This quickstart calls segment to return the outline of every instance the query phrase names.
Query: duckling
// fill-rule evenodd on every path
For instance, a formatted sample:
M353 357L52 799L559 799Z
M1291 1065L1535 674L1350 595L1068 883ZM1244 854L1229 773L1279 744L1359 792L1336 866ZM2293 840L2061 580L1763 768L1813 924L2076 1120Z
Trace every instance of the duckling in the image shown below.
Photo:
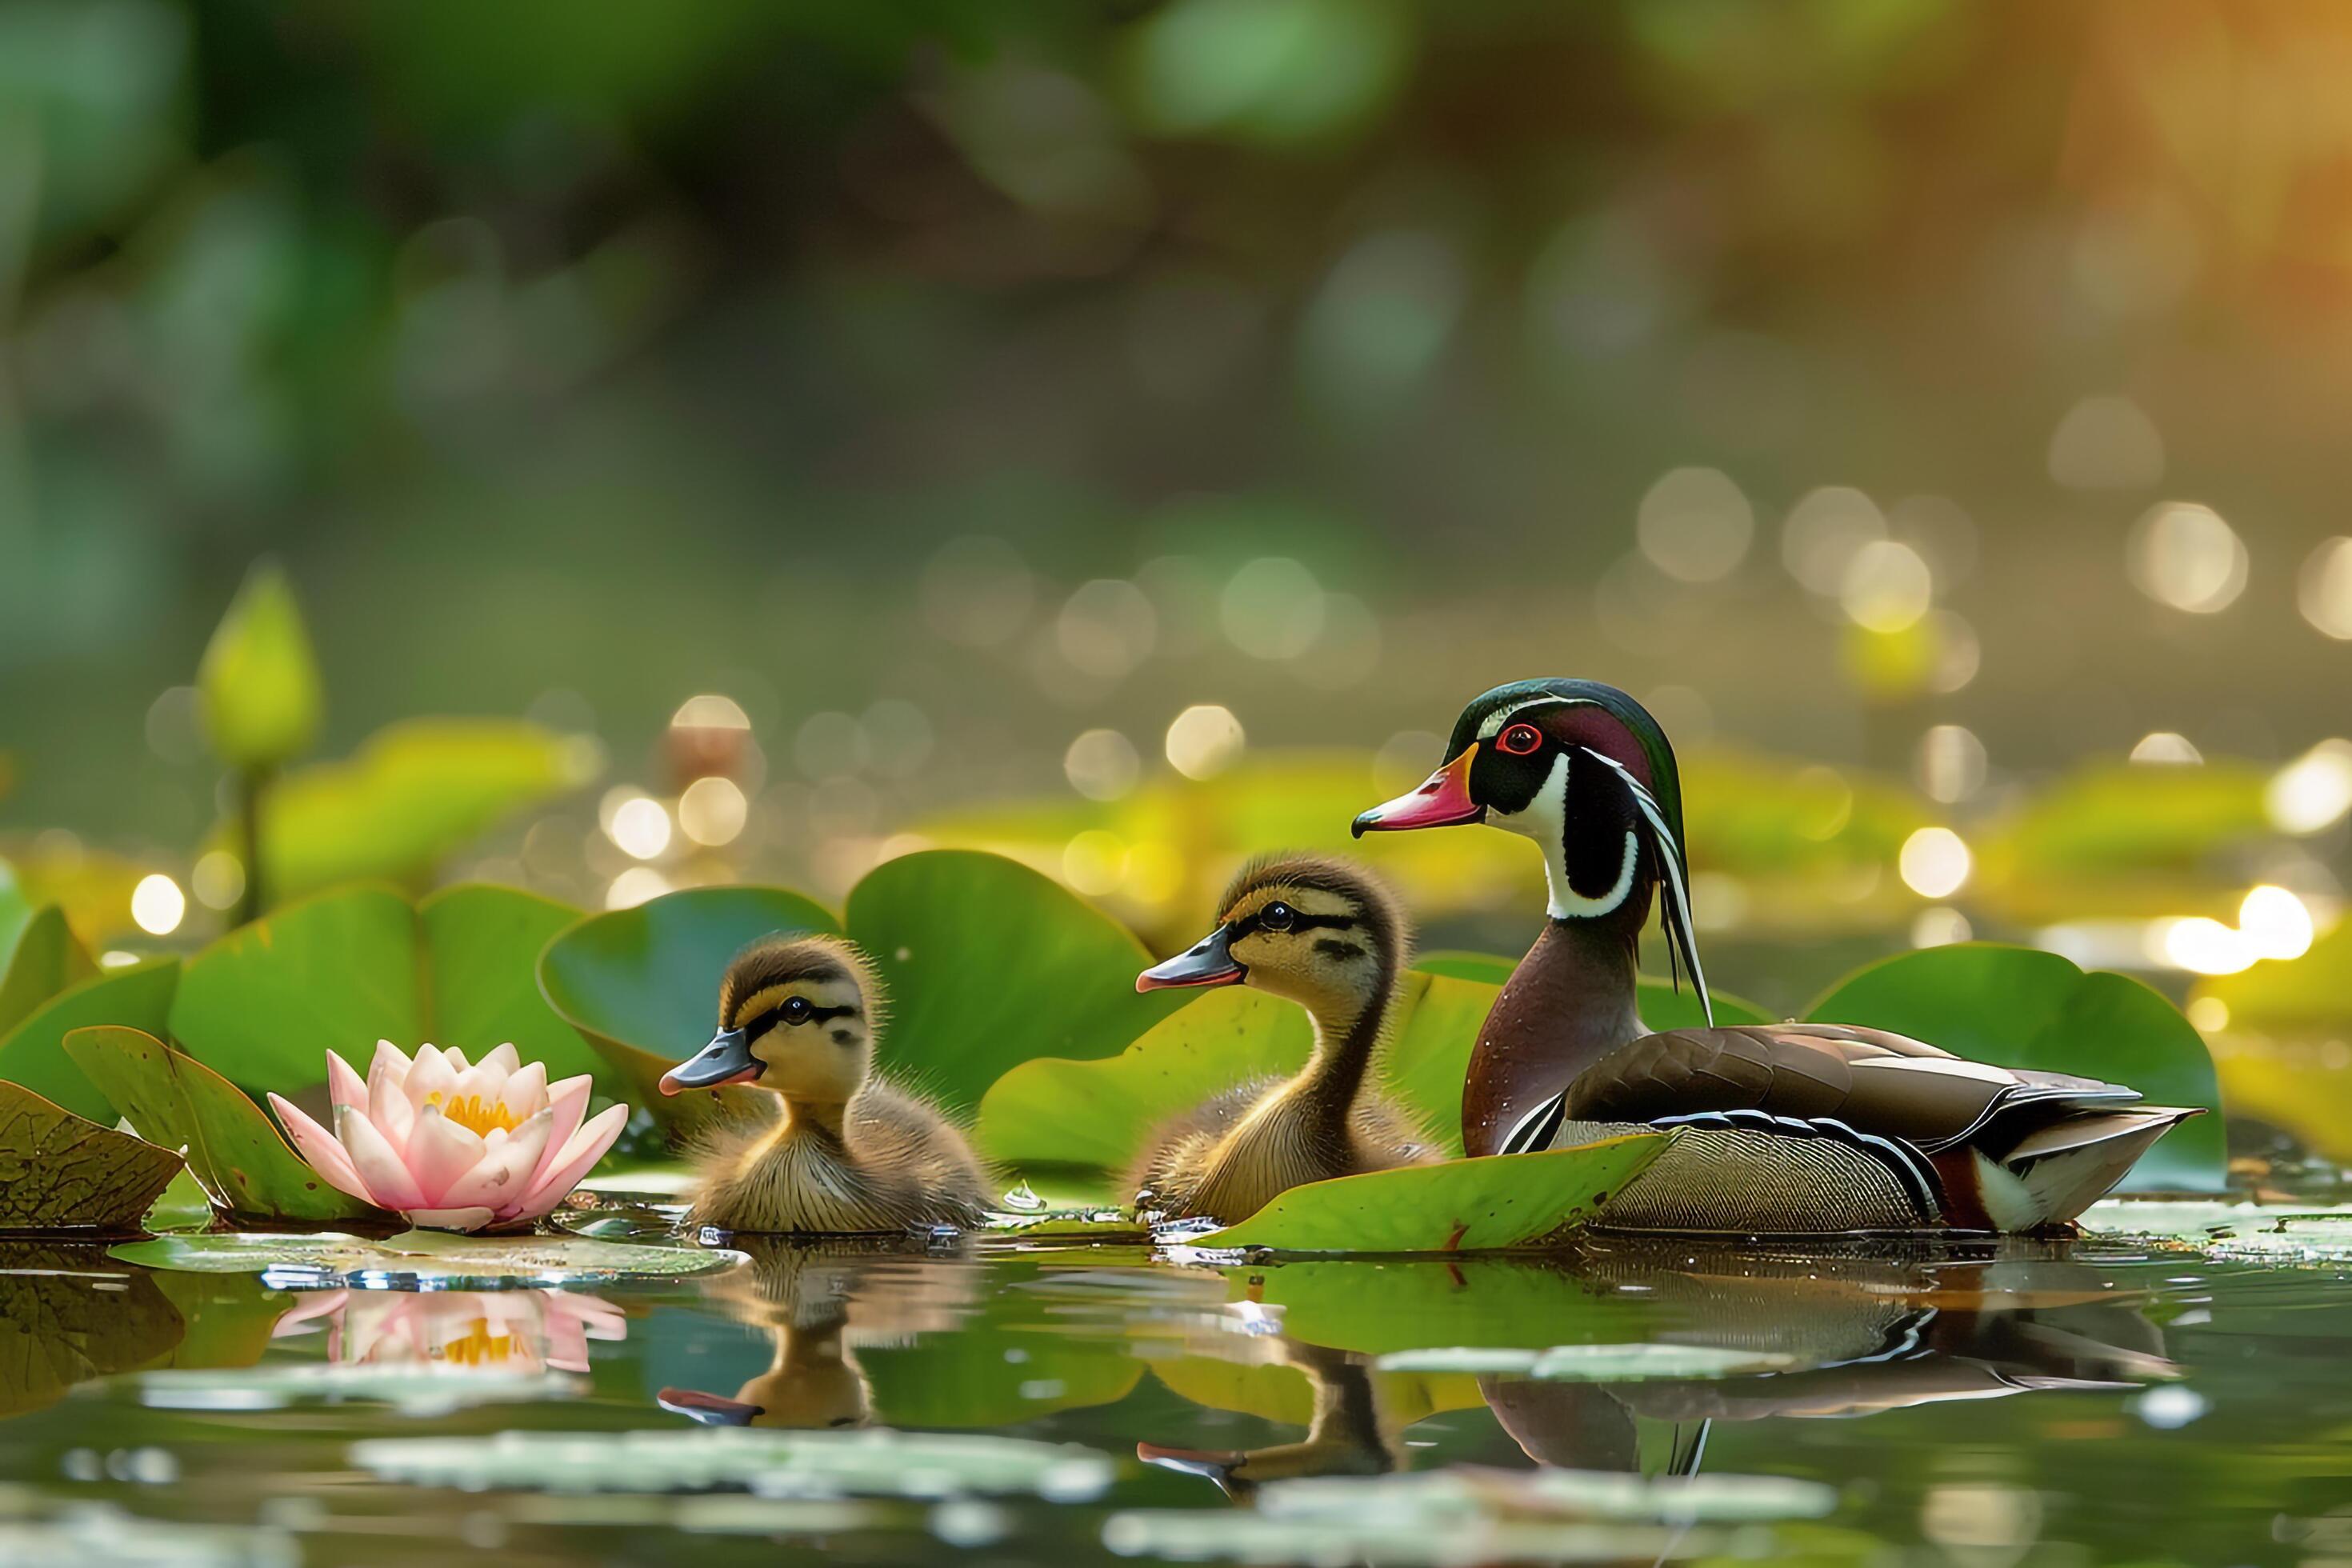
M1434 1163L1438 1155L1412 1118L1384 1093L1365 1084L1407 949L1406 924L1392 898L1366 873L1344 862L1295 855L1246 865L1221 900L1218 928L1192 950L1142 973L1138 990L1243 984L1301 1004L1316 1026L1314 1055L1296 1078L1243 1084L1169 1120L1148 1140L1130 1178L1139 1205L1170 1217L1245 1218L1292 1185L1403 1165Z
M972 1223L984 1208L990 1189L987 1173L958 1130L923 1100L872 1077L871 1059L884 998L871 963L853 943L829 937L802 937L757 942L732 960L720 984L718 1033L700 1053L665 1074L663 1093L753 1083L776 1098L780 1113L759 1121L725 1123L707 1135L698 1157L705 1173L689 1214L693 1223L733 1231L775 1234L856 1234Z

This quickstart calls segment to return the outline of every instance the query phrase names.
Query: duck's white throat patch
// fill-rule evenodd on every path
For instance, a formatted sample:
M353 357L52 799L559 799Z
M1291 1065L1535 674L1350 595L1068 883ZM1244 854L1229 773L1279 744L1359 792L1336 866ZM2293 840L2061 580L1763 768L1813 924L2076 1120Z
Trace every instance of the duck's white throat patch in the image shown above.
M1528 806L1516 814L1489 810L1489 819L1494 825L1533 839L1543 851L1548 887L1548 910L1553 919L1588 918L1609 914L1622 905L1633 890L1639 863L1639 841L1635 830L1626 830L1620 870L1613 886L1595 898L1580 896L1570 883L1565 866L1566 803L1570 756L1564 752L1556 756L1552 771Z

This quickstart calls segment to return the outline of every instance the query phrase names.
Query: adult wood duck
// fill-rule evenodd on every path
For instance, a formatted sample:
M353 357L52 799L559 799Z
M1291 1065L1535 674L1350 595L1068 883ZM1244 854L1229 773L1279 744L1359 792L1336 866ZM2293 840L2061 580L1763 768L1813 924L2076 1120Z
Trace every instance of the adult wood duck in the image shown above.
M1648 1032L1636 1012L1636 945L1657 895L1671 962L1706 994L1691 911L1677 771L1672 748L1653 717L1625 692L1591 681L1546 679L1503 685L1475 700L1458 718L1443 766L1416 790L1359 816L1355 834L1488 822L1534 839L1545 851L1549 920L1497 997L1470 1060L1462 1110L1465 1150L1473 1155L1554 1148L1641 1128L1674 1130L1675 1142L1605 1207L1602 1224L1644 1229L1796 1233L1932 1228L2021 1232L2069 1222L2115 1184L2156 1139L2197 1110L2142 1105L2137 1090L2093 1079L1977 1062L1886 1030L1813 1023Z

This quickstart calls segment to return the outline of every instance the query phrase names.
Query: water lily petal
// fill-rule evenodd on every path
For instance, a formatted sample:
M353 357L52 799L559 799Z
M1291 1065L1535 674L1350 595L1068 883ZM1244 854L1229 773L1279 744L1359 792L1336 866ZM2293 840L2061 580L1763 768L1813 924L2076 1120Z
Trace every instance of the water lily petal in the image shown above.
M327 1052L329 1084L331 1102L340 1105L348 1105L365 1115L369 1107L369 1094L365 1080L337 1053L331 1049Z
M478 1231L490 1224L494 1216L491 1209L477 1206L442 1208L416 1208L404 1211L404 1216L415 1226L466 1232Z
M485 1068L509 1074L519 1070L520 1064L519 1051L510 1041L501 1044L485 1056L479 1065Z
M443 1047L442 1055L454 1073L464 1073L471 1064L461 1048L454 1047Z
M404 1081L412 1065L411 1057L389 1040L379 1038L371 1063L369 1075L372 1079L379 1067L387 1067L394 1081Z
M346 1289L331 1290L302 1292L296 1295L295 1303L271 1327L270 1337L274 1339L310 1332L322 1318L329 1320L331 1328L333 1316L344 1307L351 1294Z
M429 1045L419 1047L415 1064L406 1079L405 1090L411 1107L420 1111L437 1097L445 1101L456 1079L457 1072L443 1053Z
M340 1107L336 1116L337 1139L347 1153L375 1204L401 1211L424 1205L426 1201L415 1180L373 1119Z
M414 1110L404 1085L412 1071L398 1060L398 1052L393 1051L389 1058L381 1049L371 1068L364 1104L354 1109L375 1125L396 1153L405 1156L414 1121Z
M510 1118L518 1123L535 1114L548 1104L546 1068L542 1062L533 1062L524 1066L509 1076L499 1096L499 1101Z
M549 1090L550 1107L554 1115L554 1122L538 1170L533 1173L532 1184L535 1189L564 1152L583 1120L593 1087L593 1077L584 1074L555 1082Z
M483 1156L438 1200L451 1206L488 1205L503 1217L512 1217L529 1190L541 1162L552 1124L552 1110L544 1109L506 1136L486 1139Z
M473 1101L487 1106L497 1101L504 1082L478 1064L459 1071L447 1092L444 1104L455 1104Z
M438 1105L428 1105L418 1113L404 1159L425 1204L440 1206L454 1185L480 1162L486 1151L481 1136L444 1113Z
M628 1107L615 1103L584 1124L571 1139L553 1166L535 1182L515 1218L535 1218L550 1211L568 1194L611 1147L627 1121Z
M339 1189L365 1202L375 1202L342 1144L324 1127L286 1099L273 1092L267 1096L299 1152L313 1170Z

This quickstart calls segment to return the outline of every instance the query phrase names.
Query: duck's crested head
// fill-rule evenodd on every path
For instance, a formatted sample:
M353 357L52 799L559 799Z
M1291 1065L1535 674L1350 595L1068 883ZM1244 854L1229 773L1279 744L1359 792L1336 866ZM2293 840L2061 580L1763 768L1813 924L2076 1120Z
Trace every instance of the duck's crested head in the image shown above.
M1241 868L1219 901L1218 928L1192 950L1144 973L1138 988L1245 984L1299 1001L1313 1009L1362 1004L1384 991L1403 966L1410 929L1396 899L1368 871L1349 862L1317 856L1286 854L1257 858Z
M731 959L720 981L718 1031L705 1050L664 1076L664 1092L751 1082L788 1099L816 1103L845 1103L866 1079L883 1006L883 990L871 962L854 943L829 935L762 938Z
M1667 929L1683 962L1696 973L1679 778L1675 753L1661 726L1640 702L1613 686L1580 679L1549 679L1510 682L1478 696L1459 715L1440 769L1416 790L1362 813L1352 826L1356 834L1486 822L1532 838L1544 848L1554 919L1602 919L1632 935L1645 921L1654 889L1662 889L1668 906Z

